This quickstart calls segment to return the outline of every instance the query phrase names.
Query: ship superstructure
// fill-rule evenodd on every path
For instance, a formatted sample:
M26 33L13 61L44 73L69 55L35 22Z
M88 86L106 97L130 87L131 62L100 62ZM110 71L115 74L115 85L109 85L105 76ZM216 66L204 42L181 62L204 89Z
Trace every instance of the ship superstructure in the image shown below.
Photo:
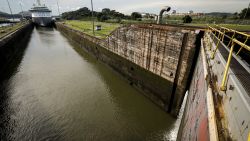
M32 20L34 24L41 26L51 26L53 23L52 16L52 12L45 4L41 4L40 0L37 0L37 4L34 4L34 7L29 10L32 14Z

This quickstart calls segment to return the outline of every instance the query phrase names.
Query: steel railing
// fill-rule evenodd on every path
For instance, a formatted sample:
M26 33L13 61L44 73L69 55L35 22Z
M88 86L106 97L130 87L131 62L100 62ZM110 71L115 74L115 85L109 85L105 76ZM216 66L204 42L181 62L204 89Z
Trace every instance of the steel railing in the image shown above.
M213 39L209 43L209 49L212 53L211 55L211 59L215 59L215 55L219 47L220 42L221 43L225 44L224 43L225 36L228 40L229 38L229 42L226 46L229 48L230 48L229 54L225 68L223 78L222 83L220 86L220 90L222 91L226 91L227 87L226 88L226 83L228 75L230 65L234 51L236 45L240 46L240 48L237 52L236 55L239 55L243 48L247 50L248 51L250 51L250 47L247 43L250 37L250 35L245 33L241 32L231 29L225 27L221 27L217 25L215 27L209 26L207 31L210 36L210 39L207 40ZM239 35L246 41L242 42L240 41L234 36ZM212 47L212 42L215 42L216 47L215 47L214 51ZM225 33L233 33L231 36ZM217 38L217 42L216 43L215 38Z

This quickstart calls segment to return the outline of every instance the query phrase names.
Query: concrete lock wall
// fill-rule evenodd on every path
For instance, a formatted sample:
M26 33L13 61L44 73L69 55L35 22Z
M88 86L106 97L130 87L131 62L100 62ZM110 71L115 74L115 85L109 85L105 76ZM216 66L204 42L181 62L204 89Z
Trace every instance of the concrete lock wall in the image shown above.
M1 64L0 71L0 79L1 81L8 77L8 73L11 73L5 71L8 70L15 68L16 64L22 59L20 58L24 52L25 49L23 44L27 43L27 39L28 41L33 27L31 23L26 23L26 24L15 31L11 33L0 39L0 66Z
M130 83L130 84L143 91L145 95L151 99L155 103L165 110L170 112L174 115L177 115L183 99L194 56L196 46L200 45L196 40L200 41L200 36L199 32L192 28L154 25L129 25L121 27L112 32L106 39L102 40L72 29L66 25L61 23L57 23L57 28L67 36L93 55L98 59L107 64L126 78Z
M190 87L189 87L186 104L185 107L180 126L177 140L184 141L191 141L195 140L204 141L210 141L208 140L214 141L218 140L218 136L217 129L215 114L213 98L212 91L212 89L209 83L210 81L210 76L208 70L208 66L205 53L204 47L202 46L194 72Z

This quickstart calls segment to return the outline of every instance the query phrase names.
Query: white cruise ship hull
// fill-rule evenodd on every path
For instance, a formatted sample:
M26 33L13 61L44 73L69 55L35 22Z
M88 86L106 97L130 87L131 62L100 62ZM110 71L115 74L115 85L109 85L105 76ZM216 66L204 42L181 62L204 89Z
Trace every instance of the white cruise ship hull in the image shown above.
M40 26L45 26L43 27L48 26L52 26L53 24L53 22L52 17L32 17L32 20L34 24Z

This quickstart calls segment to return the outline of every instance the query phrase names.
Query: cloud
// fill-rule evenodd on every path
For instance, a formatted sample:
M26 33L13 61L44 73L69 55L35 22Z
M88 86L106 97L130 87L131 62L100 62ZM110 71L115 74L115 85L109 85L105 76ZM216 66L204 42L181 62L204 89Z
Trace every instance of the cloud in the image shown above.
M158 13L160 9L164 6L168 5L179 12L186 12L190 10L197 12L214 12L212 11L221 12L238 12L242 9L248 7L249 0L93 0L94 4L94 9L99 11L103 8L108 8L123 12L127 14L136 11L141 12ZM90 0L58 0L60 8L61 12L69 11L70 10L74 10L80 7L90 7ZM26 11L31 8L33 4L36 0L9 0L14 13L17 13L21 11L19 3L21 1L23 4L23 9ZM58 12L56 4L57 0L41 0L43 4L44 2L47 6L52 8L53 14L57 14ZM0 0L0 7L2 11L9 12L9 9L6 0Z
M136 9L139 11L141 11L149 9L153 9L157 10L167 5L172 7L172 9L175 9L179 11L179 12L183 12L191 10L195 10L197 12L211 12L215 11L228 12L233 12L238 11L246 7L249 1L245 0L237 0L239 1L233 0L173 0L175 1L171 0L167 1L168 0L163 1L155 0L153 1L128 5L122 7L119 9L123 12L128 13L132 12Z

